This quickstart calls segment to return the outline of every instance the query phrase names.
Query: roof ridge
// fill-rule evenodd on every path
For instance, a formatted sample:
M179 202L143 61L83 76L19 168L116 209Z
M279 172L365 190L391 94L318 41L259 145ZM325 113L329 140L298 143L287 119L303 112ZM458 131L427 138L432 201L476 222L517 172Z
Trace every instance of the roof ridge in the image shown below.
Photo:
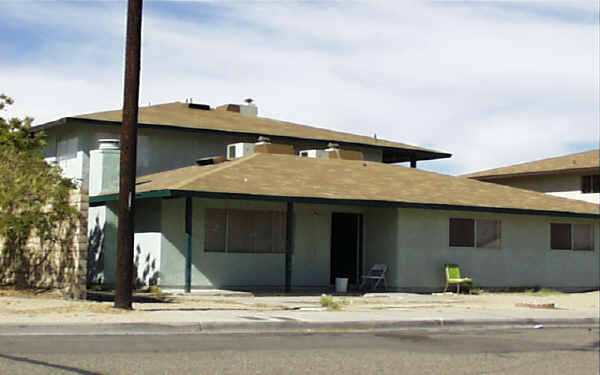
M258 155L257 152L246 157L243 157L232 161L228 161L218 164L214 166L208 170L195 176L184 180L178 184L174 185L174 189L182 189L186 185L198 179L203 178L216 172L224 170L246 161L251 159Z

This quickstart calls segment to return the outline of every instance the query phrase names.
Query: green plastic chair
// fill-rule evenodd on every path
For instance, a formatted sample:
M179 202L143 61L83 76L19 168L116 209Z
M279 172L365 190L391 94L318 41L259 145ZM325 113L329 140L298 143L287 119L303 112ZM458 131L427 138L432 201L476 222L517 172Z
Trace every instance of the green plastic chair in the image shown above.
M450 284L457 284L457 293L460 293L460 284L469 284L469 295L473 286L473 282L471 278L461 277L459 265L455 264L445 264L444 267L445 271L446 281L444 289L444 292L446 292Z

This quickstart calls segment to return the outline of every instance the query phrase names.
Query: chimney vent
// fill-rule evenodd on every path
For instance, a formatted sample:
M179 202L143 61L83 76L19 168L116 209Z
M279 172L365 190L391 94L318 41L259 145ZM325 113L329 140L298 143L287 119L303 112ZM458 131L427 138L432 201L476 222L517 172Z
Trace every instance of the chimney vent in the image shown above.
M119 175L120 161L119 139L98 139L99 149L90 151L89 168L89 196L95 196L110 192L114 192L119 190Z
M227 104L216 107L216 110L221 111L235 112L244 115L256 117L258 114L258 110L257 106L253 103L253 99L248 98L244 101L249 104Z

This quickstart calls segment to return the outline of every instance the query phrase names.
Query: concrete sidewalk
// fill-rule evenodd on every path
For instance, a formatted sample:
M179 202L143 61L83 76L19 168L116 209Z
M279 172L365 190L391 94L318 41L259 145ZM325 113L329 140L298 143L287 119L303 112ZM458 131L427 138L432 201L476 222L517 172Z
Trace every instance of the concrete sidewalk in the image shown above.
M64 323L0 324L0 335L47 335L51 334L72 335L168 334L179 333L290 332L339 331L358 331L384 329L403 329L449 327L469 327L473 328L496 327L528 327L535 328L569 326L598 326L599 321L597 316L568 313L556 314L545 311L530 312L498 311L493 313L455 312L386 312L327 312L243 313L228 311L211 311L195 312L185 311L171 315L172 320L165 319L144 322Z
M342 310L328 311L319 305L319 296L272 296L256 297L250 294L226 293L219 291L187 294L174 294L172 303L135 303L133 312L113 309L111 302L68 301L57 299L0 297L0 335L69 334L141 334L261 332L294 332L452 327L483 327L522 326L535 328L554 326L599 326L598 292L548 295L537 295L500 293L477 296L449 294L428 295L400 293L375 294L362 296L333 297L342 304ZM554 304L555 308L534 308ZM527 307L517 305L526 303Z

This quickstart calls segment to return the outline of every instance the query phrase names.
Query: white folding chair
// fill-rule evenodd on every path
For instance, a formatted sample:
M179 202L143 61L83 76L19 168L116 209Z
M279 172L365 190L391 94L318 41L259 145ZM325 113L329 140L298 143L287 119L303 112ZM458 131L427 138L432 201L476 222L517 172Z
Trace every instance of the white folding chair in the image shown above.
M383 281L384 289L388 289L387 288L385 277L385 274L388 268L388 266L384 264L374 264L371 268L366 275L362 275L362 281L359 288L361 289L370 281L373 285L372 290L376 290L377 287L381 281Z

